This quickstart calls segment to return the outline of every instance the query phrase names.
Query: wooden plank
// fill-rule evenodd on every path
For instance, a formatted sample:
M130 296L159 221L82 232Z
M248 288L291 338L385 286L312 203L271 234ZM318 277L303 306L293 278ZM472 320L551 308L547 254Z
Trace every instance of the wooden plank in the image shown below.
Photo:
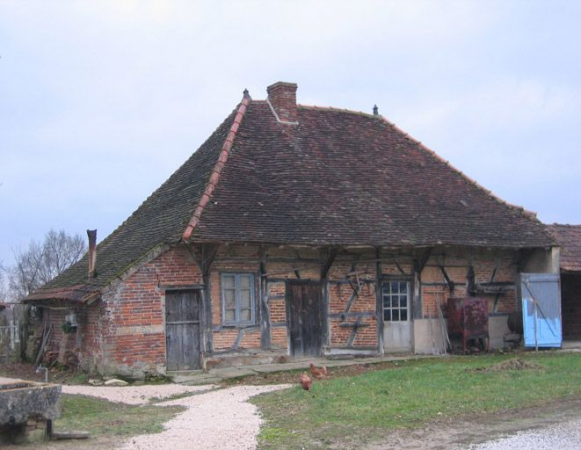
M287 306L287 314L290 350L292 356L302 356L303 352L303 347L301 337L301 329L302 325L301 321L300 310L302 307L302 300L299 292L294 292L298 289L298 285L290 282L286 286L287 300L286 302Z
M494 281L496 274L501 262L500 257L497 257L495 261L495 266L490 276L489 283L495 282Z
M268 278L265 276L266 272L266 251L261 248L261 260L259 268L259 284L260 306L259 310L260 326L260 345L262 350L271 350L271 329L269 300L268 287Z
M352 331L349 338L348 337L347 347L349 348L353 348L354 341L355 341L358 329L358 325L359 327L360 323L354 323L353 326Z
M378 353L383 356L384 353L384 330L383 311L382 288L381 284L382 272L382 263L380 259L381 248L380 250L379 246L376 250L376 275L375 279L376 301L376 315L377 329L378 349Z
M319 356L322 352L322 348L324 345L328 345L329 339L329 323L328 319L329 309L329 285L327 281L327 277L326 276L321 279L319 287L319 291L321 296L320 300L320 304L319 311L321 323L321 333L319 349Z
M403 269L399 263L396 257L394 255L393 260L393 261L396 266L396 267L401 274L404 275L409 275Z
M421 319L423 315L422 292L421 288L422 284L421 279L421 272L414 270L414 276L412 284L413 296L411 300L411 309L412 307L411 316L415 319Z
M330 318L335 319L347 320L351 318L367 318L376 317L376 313L374 312L350 312L348 313L342 312L340 313L332 313L328 314L329 319Z
M445 267L442 265L438 265L439 268L447 283L451 296L454 290L455 286L455 285L454 281L452 281L446 271Z
M89 438L89 432L83 431L52 431L52 420L51 423L51 432L48 438L55 440L80 440ZM47 422L47 431L48 429L48 420Z
M43 333L43 336L41 344L39 351L35 360L35 366L38 366L40 361L42 358L44 351L44 349L50 338L50 336L52 332L52 324L50 324L48 328L44 328L45 333Z
M166 291L179 290L189 290L202 289L205 287L201 284L179 285L167 285L161 284L160 286L159 284L159 289L168 292Z
M204 244L186 246L200 269L202 273L202 278L204 289L201 295L200 318L201 322L200 335L200 347L202 353L212 353L213 349L212 316L211 273L211 268L219 248L219 244Z
M192 370L201 368L200 321L200 309L201 298L199 290L185 290L183 291L171 291L166 294L166 360L167 370Z
M294 280L289 280L287 287L287 297L289 328L289 334L292 356L319 356L321 352L323 340L323 320L322 295L321 284L317 282L310 282Z

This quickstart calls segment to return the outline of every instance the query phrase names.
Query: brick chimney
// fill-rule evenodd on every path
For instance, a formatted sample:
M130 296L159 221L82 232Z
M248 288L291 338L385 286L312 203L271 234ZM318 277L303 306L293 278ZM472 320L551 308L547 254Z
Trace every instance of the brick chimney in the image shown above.
M297 111L296 96L297 84L285 82L278 82L267 87L268 100L275 113L279 122L297 124Z
M88 277L93 279L96 275L96 247L97 229L93 230L87 230L88 240L89 240L88 263Z

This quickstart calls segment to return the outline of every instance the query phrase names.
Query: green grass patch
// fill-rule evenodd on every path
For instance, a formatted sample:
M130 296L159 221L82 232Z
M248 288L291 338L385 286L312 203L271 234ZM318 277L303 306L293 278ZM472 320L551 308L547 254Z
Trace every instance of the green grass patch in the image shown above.
M375 441L391 429L404 427L411 428L418 427L431 419L472 414L489 413L541 405L558 400L581 397L581 355L550 353L519 355L520 359L533 367L522 370L510 370L511 365L500 364L513 356L497 355L418 360L398 363L389 369L369 372L359 375L316 382L310 392L304 391L299 387L256 397L253 402L259 406L266 420L259 437L260 449L349 447ZM497 365L496 370L488 370Z
M62 394L61 399L61 417L55 421L55 431L70 431L74 430L87 431L93 436L99 436L104 435L125 437L143 434L159 433L163 430L163 424L171 419L186 408L175 406L136 406L114 403L104 400L86 396Z

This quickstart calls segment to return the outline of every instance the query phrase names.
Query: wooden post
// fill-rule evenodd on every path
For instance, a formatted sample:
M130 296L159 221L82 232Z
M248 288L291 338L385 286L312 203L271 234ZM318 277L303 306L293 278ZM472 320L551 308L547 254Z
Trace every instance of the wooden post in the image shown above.
M188 247L202 273L202 278L204 287L202 293L202 313L201 317L202 339L201 352L204 356L209 353L213 352L212 316L211 280L211 267L218 251L218 244L201 244L195 249ZM201 355L202 363L204 358Z
M260 333L261 331L260 344L262 350L271 350L271 338L270 315L270 311L268 301L268 283L267 270L266 251L261 248L260 268L259 272L260 278L259 288L260 302Z
M328 277L328 273L339 251L335 246L329 249L326 260L321 269L320 276L320 280L322 292L321 301L322 299L322 311L323 309L322 318L323 323L322 326L323 334L322 339L323 345L329 346L329 338L330 334L328 317L329 313L329 300Z
M536 299L534 299L531 294L531 297L534 309L534 325L535 341L535 351L538 352L538 319L537 304Z
M384 353L384 333L383 310L383 304L381 292L381 274L382 268L380 260L380 255L381 251L379 247L376 250L376 277L375 281L376 289L376 315L377 329L378 349L378 353L382 356Z
M422 293L421 284L422 286L421 275L424 268L428 261L432 251L432 248L428 248L417 257L413 261L414 288L413 307L413 315L414 319L421 319L423 316Z
M47 419L46 424L46 437L49 441L52 438L53 434L53 424L52 419Z

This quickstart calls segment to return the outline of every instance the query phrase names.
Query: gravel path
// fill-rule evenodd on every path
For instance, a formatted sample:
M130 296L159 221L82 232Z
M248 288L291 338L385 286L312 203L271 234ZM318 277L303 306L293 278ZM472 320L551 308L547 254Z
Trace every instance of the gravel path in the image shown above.
M247 402L250 397L260 394L290 387L290 385L260 386L239 386L226 389L216 389L215 385L193 386L185 386L173 384L119 387L63 386L63 393L93 396L111 401L135 405L148 403L151 397L160 399L186 393L200 393L196 395L157 403L158 406L183 406L188 408L170 421L164 424L166 431L156 434L135 436L127 440L120 449L126 450L169 450L202 448L209 450L215 449L228 450L255 449L257 443L256 438L262 421L255 406Z
M228 450L255 449L257 443L256 438L262 421L255 406L247 402L250 397L263 393L286 388L291 385L276 385L274 386L239 386L161 403L158 405L178 405L187 406L187 410L165 424L166 430L158 434L137 436L129 439L121 448L125 450L172 450L183 449Z
M182 394L189 393L197 393L212 390L218 386L213 385L191 386L184 386L176 384L164 384L160 385L149 385L137 386L115 387L101 386L97 387L89 386L72 386L62 385L62 392L66 394L81 395L85 395L99 398L114 402L124 403L134 405L147 404L151 398L158 399L163 399Z
M581 448L581 419L577 419L540 429L519 432L516 435L477 445L470 446L470 450L520 450L524 449L529 450L577 450Z

